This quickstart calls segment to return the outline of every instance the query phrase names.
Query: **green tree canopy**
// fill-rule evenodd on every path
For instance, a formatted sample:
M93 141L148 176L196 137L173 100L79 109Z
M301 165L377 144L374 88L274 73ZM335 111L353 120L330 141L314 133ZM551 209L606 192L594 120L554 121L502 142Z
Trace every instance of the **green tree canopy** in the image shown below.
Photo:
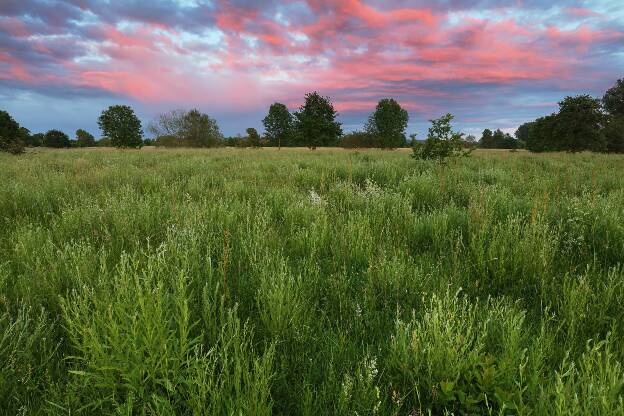
M91 147L96 145L94 136L90 134L90 133L83 129L78 129L75 134L78 146L81 147Z
M482 136L480 140L479 141L479 146L482 148L494 148L494 141L493 132L489 129L485 129L482 134Z
M567 97L559 103L560 109L557 117L556 130L556 134L561 140L559 146L555 146L555 150L565 150L574 152L583 150L602 151L606 150L606 144L604 136L602 132L602 127L605 120L600 101L588 95L580 95L573 97Z
M454 118L452 114L446 114L440 118L431 120L431 126L428 131L428 136L424 143L416 143L414 144L412 157L417 159L434 160L442 162L450 157L465 156L469 154L470 150L464 151L463 133L453 131L451 122Z
M223 140L223 136L217 123L216 120L196 109L189 110L191 111L179 110L174 110L167 113L160 114L157 119L150 123L148 127L148 131L157 137L157 143L172 142L176 146L203 147L215 147L220 145Z
M262 121L265 131L265 135L269 141L270 145L281 147L282 146L287 146L292 144L293 128L293 117L286 106L284 104L276 102L270 106L268 114Z
M46 132L43 142L44 146L54 148L66 148L71 147L71 144L69 136L60 130L53 129Z
M606 92L602 100L605 110L610 114L616 116L624 116L624 79L617 80L615 85Z
M337 114L329 97L323 97L316 92L306 94L305 99L305 104L294 114L296 130L301 142L310 148L313 149L319 146L329 146L337 144L339 138L342 134L341 124L336 121Z
M254 128L247 128L246 131L248 138L248 142L249 146L254 147L260 147L260 137L256 129Z
M382 147L389 148L397 148L405 145L406 141L405 132L409 119L407 111L403 109L397 101L393 99L383 99L378 102L375 112L369 117L366 127L366 131L373 135L379 136L381 139L380 143Z
M98 120L98 124L101 130L103 135L109 138L115 147L126 148L138 148L142 146L142 136L143 132L141 127L141 123L130 106L123 105L114 105L103 111Z
M20 127L18 123L14 120L8 112L0 110L0 137L2 137L6 140L15 140L19 138L20 134Z

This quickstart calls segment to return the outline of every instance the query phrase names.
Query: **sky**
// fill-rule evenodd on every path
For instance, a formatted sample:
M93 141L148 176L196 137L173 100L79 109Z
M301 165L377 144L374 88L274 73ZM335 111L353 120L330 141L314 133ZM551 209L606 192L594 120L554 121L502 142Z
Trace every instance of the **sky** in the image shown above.
M598 97L624 75L624 5L621 0L455 0L433 1L411 0L70 0L0 0L0 109L8 111L22 125L37 133L57 128L71 135L80 127L98 136L97 117L110 104L130 104L145 125L161 111L196 108L216 119L225 135L243 134L247 126L262 129L261 121L272 102L282 102L295 111L303 102L305 92L316 91L332 99L345 131L361 129L380 98L395 98L411 115L407 133L417 132L420 138L425 137L429 119L451 112L457 129L477 135L486 127L511 132L522 123L557 110L557 102L567 95L588 94Z

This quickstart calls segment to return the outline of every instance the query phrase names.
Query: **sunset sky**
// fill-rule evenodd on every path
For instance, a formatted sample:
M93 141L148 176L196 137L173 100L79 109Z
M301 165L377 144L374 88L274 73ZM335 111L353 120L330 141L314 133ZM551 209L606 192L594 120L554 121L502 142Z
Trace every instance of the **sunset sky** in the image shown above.
M0 108L9 111L18 122L34 132L57 128L71 134L82 127L99 137L96 121L100 112L110 104L123 103L133 106L144 124L160 111L195 107L217 119L226 136L244 132L246 127L259 127L270 103L280 101L295 109L302 103L305 92L316 90L332 98L346 131L360 128L380 97L394 97L410 112L409 132L425 136L428 119L451 111L456 117L456 125L466 132L476 134L485 128L514 130L519 124L556 110L558 100L567 95L586 93L599 96L619 78L624 78L624 4L622 0L568 1L523 0L452 0L432 2L416 0L310 0L306 1L102 0L0 0Z

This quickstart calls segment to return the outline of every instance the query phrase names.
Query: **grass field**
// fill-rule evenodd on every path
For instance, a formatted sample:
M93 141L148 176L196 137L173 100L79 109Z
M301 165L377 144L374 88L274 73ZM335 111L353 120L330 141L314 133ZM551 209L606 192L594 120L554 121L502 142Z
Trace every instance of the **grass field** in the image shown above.
M412 160L407 152L284 149L152 150L137 151L96 150L35 151L18 158L0 154L0 411L8 415L54 414L183 415L386 415L465 414L592 415L624 414L624 156L484 152L444 165Z

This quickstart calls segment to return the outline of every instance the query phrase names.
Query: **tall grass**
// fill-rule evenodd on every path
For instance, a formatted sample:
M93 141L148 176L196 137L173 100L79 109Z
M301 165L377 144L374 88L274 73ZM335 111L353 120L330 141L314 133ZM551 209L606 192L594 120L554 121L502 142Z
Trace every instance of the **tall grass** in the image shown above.
M624 191L622 156L485 152L445 165L411 160L406 152L325 150L316 151L219 149L215 150L84 150L31 152L19 157L0 156L0 414L270 415L563 414L624 414Z

